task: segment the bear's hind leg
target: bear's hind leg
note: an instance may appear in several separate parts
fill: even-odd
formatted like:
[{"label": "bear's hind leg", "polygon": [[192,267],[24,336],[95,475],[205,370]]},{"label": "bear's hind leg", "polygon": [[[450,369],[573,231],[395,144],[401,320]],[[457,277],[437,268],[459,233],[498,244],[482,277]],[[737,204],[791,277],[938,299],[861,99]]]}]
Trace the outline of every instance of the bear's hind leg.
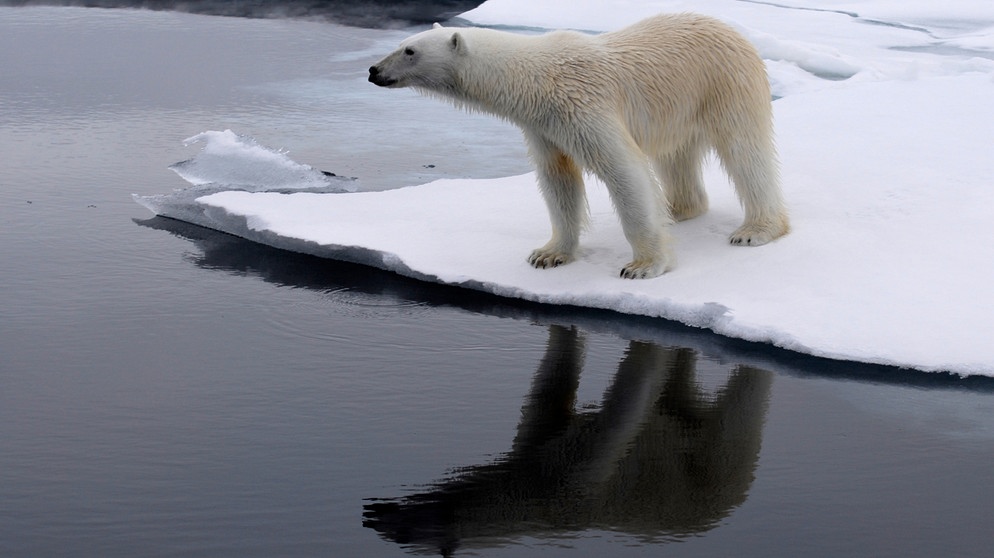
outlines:
[{"label": "bear's hind leg", "polygon": [[701,175],[701,165],[705,148],[695,143],[691,143],[672,153],[656,157],[654,163],[655,170],[662,183],[665,195],[672,217],[677,221],[687,220],[699,216],[708,210],[708,199]]},{"label": "bear's hind leg", "polygon": [[587,221],[588,210],[581,170],[567,154],[540,138],[528,136],[528,140],[531,156],[536,166],[539,186],[547,205],[552,227],[552,236],[548,243],[532,252],[527,261],[536,268],[551,268],[574,261],[580,233]]},{"label": "bear's hind leg", "polygon": [[732,142],[718,142],[716,149],[724,167],[734,184],[738,196],[745,210],[745,221],[729,238],[730,244],[756,246],[765,244],[790,232],[789,219],[781,190],[776,155],[771,138],[766,137]]}]

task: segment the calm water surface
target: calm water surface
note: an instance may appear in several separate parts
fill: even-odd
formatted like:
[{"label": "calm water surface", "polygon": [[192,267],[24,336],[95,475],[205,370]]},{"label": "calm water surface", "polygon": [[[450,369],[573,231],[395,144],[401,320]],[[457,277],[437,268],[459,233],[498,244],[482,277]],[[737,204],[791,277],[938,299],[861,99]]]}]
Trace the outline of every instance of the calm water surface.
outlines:
[{"label": "calm water surface", "polygon": [[994,389],[991,382],[819,361],[648,319],[525,304],[411,281],[374,270],[286,253],[150,215],[129,198],[184,186],[166,167],[193,154],[181,141],[201,131],[231,128],[313,166],[360,178],[365,188],[387,188],[452,176],[500,176],[528,170],[518,132],[491,118],[461,114],[444,104],[367,86],[365,68],[407,32],[359,29],[314,22],[234,19],[139,11],[3,7],[0,11],[0,526],[0,556],[400,556],[414,554],[474,556],[987,556],[994,542]]}]

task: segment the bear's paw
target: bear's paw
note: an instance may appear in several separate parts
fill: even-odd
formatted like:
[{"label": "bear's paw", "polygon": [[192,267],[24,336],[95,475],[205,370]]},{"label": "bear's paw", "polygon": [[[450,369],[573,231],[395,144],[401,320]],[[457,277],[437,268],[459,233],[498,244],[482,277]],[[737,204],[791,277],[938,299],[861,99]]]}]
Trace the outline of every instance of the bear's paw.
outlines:
[{"label": "bear's paw", "polygon": [[670,270],[674,263],[668,258],[663,258],[656,260],[647,260],[637,259],[625,265],[621,270],[619,276],[625,279],[649,279],[657,277]]},{"label": "bear's paw", "polygon": [[529,256],[527,260],[533,267],[540,269],[544,269],[556,267],[572,262],[575,258],[572,254],[545,248],[541,248],[533,251]]},{"label": "bear's paw", "polygon": [[733,245],[750,246],[758,246],[766,244],[786,234],[789,228],[784,219],[779,222],[774,224],[752,223],[746,223],[733,232],[728,241]]}]

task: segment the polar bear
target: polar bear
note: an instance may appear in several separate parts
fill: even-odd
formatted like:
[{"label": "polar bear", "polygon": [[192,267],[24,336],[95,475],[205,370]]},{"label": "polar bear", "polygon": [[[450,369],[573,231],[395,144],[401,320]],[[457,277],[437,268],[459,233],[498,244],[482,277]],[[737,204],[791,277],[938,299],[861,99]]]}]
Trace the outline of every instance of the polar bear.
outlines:
[{"label": "polar bear", "polygon": [[552,223],[552,240],[532,252],[527,260],[536,268],[556,267],[574,260],[588,211],[582,171],[591,171],[606,185],[634,259],[620,270],[621,278],[653,278],[671,269],[675,263],[669,229],[673,221],[694,218],[707,210],[708,202],[701,178],[702,159],[713,148],[731,179],[745,211],[744,223],[730,235],[731,244],[758,246],[788,233],[789,222],[779,183],[779,171],[773,133],[770,89],[763,62],[754,47],[731,27],[712,18],[695,14],[657,15],[620,30],[593,36],[567,30],[530,36],[480,28],[445,28],[439,25],[404,40],[397,49],[369,69],[369,82],[387,88],[411,87],[425,94],[450,100],[458,106],[494,114],[519,126],[523,131]]}]

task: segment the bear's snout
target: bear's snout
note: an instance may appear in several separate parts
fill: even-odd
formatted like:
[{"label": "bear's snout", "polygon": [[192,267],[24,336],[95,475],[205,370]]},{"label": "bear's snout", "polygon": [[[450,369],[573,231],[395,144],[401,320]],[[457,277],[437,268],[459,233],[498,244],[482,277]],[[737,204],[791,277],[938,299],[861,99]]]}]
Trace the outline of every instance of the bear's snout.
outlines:
[{"label": "bear's snout", "polygon": [[388,78],[382,75],[379,67],[374,65],[369,68],[369,74],[368,81],[379,86],[385,87],[395,84],[396,80]]}]

